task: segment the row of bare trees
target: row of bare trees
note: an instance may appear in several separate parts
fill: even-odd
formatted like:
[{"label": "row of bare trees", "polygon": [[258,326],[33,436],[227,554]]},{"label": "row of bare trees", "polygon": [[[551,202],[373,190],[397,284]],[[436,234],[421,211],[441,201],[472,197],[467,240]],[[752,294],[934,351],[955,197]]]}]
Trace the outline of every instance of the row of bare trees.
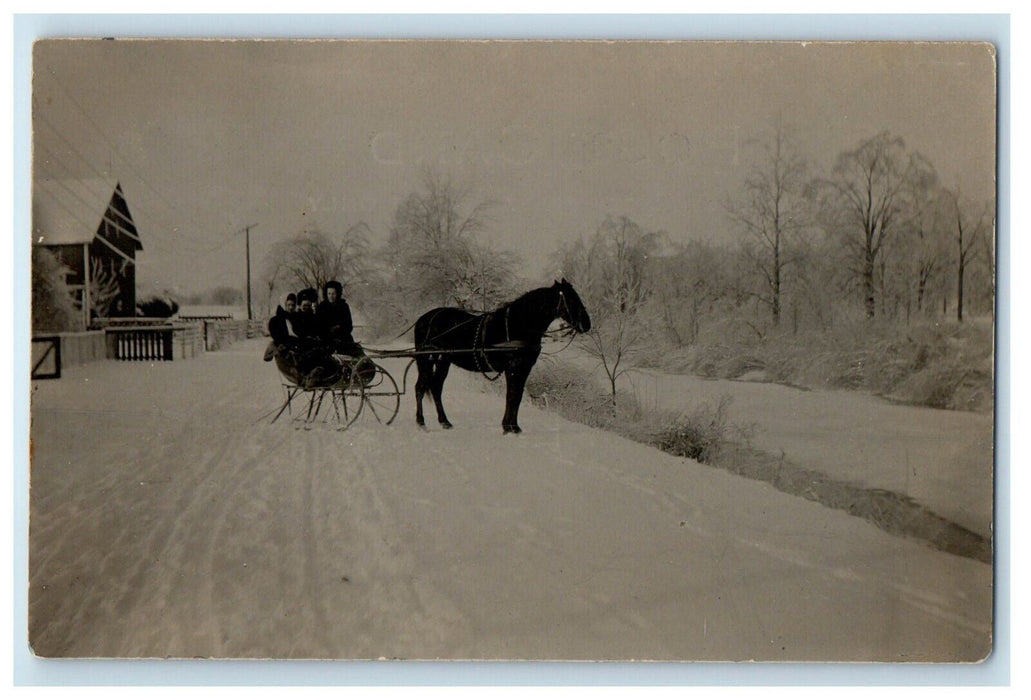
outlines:
[{"label": "row of bare trees", "polygon": [[798,285],[812,277],[811,270],[802,269],[817,248],[834,259],[837,285],[859,295],[865,316],[923,313],[933,287],[948,305],[950,270],[953,275],[956,318],[963,320],[967,270],[977,257],[988,266],[988,277],[994,277],[994,202],[976,202],[963,197],[959,190],[942,185],[932,164],[920,154],[907,149],[903,139],[882,131],[838,156],[829,175],[819,176],[800,154],[793,130],[778,123],[767,137],[753,142],[755,154],[740,195],[727,203],[729,218],[746,239],[742,249],[757,274],[752,293],[768,308],[773,326],[780,323],[787,275]]},{"label": "row of bare trees", "polygon": [[[819,177],[801,156],[790,130],[778,125],[767,139],[752,142],[755,156],[738,196],[727,200],[728,221],[741,235],[736,243],[717,245],[695,240],[675,245],[662,231],[649,231],[627,217],[606,218],[592,235],[560,247],[553,258],[555,272],[575,282],[595,320],[593,333],[581,343],[584,350],[598,360],[607,377],[615,401],[617,380],[646,356],[695,344],[706,327],[710,343],[723,344],[731,354],[775,331],[786,332],[781,323],[788,317],[791,330],[830,330],[839,319],[856,316],[908,323],[915,318],[948,313],[950,299],[959,322],[968,306],[968,278],[973,277],[975,310],[991,313],[994,296],[994,235],[992,203],[976,203],[941,185],[932,165],[919,154],[908,151],[903,140],[881,132],[838,156],[829,175]],[[943,303],[935,308],[932,296]]]}]

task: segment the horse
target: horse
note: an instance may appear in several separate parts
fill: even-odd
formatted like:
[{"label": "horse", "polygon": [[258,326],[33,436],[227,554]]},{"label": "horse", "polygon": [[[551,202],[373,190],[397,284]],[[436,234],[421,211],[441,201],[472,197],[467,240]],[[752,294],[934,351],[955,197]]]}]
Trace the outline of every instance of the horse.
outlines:
[{"label": "horse", "polygon": [[591,327],[590,317],[574,287],[563,278],[552,286],[534,289],[488,313],[477,315],[458,308],[440,307],[423,314],[414,324],[415,355],[419,375],[415,387],[417,425],[425,429],[422,401],[427,390],[432,394],[441,428],[453,428],[445,413],[442,401],[442,389],[451,364],[472,372],[504,374],[506,379],[506,408],[502,422],[503,434],[520,433],[517,416],[527,378],[541,351],[541,341],[550,324],[560,318],[576,333],[587,333]]}]

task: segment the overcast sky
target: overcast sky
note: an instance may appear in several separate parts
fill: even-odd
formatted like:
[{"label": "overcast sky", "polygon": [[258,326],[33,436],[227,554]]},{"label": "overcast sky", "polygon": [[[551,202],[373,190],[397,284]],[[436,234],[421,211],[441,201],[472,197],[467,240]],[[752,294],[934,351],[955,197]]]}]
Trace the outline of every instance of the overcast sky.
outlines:
[{"label": "overcast sky", "polygon": [[484,241],[520,254],[530,275],[539,273],[558,244],[592,232],[608,214],[629,216],[649,230],[665,230],[674,239],[731,240],[735,234],[723,210],[724,199],[739,190],[749,164],[750,142],[780,119],[798,131],[800,146],[816,170],[828,171],[837,153],[884,129],[931,159],[944,183],[980,200],[993,196],[995,159],[995,73],[990,47],[972,44],[629,43],[269,42],[102,41],[38,42],[34,56],[33,110],[35,176],[119,179],[141,234],[145,250],[138,255],[141,290],[166,289],[184,292],[245,283],[243,226],[257,223],[250,236],[256,273],[271,244],[311,227],[332,233],[364,220],[371,228],[374,245],[385,240],[395,208],[429,168],[473,187],[474,199],[496,202]]}]

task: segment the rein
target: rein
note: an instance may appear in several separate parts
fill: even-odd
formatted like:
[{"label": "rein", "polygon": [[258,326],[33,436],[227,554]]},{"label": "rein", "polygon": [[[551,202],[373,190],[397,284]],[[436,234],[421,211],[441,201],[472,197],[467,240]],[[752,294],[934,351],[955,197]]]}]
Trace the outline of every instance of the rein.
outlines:
[{"label": "rein", "polygon": [[[427,355],[445,355],[453,353],[471,352],[478,371],[491,382],[496,381],[504,371],[495,369],[488,355],[493,352],[510,352],[526,343],[517,340],[517,345],[512,344],[510,328],[510,313],[512,305],[518,300],[504,305],[505,340],[503,342],[509,347],[488,346],[486,341],[489,324],[502,308],[482,314],[475,315],[457,324],[440,330],[434,335],[423,340],[423,346],[432,345],[435,339],[447,335],[467,324],[478,322],[471,348],[455,349],[436,349],[430,348],[419,350],[415,347],[399,350],[380,350],[368,347],[364,349],[371,355],[379,357],[413,357]],[[568,301],[564,293],[560,289],[552,319],[562,319],[565,324],[554,330],[545,330],[541,335],[542,339],[569,338],[558,351],[541,353],[545,355],[554,355],[568,348],[578,333],[575,327],[561,317],[563,311],[570,316]],[[399,335],[394,340],[401,338],[416,325],[417,321],[410,325]],[[493,377],[489,376],[490,371],[496,373]],[[432,328],[434,316],[429,321]]]}]

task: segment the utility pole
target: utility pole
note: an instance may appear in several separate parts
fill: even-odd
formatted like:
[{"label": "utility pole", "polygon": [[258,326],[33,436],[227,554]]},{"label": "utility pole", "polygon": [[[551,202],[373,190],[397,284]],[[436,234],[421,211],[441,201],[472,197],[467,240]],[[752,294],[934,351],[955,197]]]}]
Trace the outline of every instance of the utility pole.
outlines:
[{"label": "utility pole", "polygon": [[248,319],[249,321],[253,320],[252,307],[251,284],[250,240],[249,239],[249,231],[259,225],[255,223],[244,226],[246,245],[246,281],[247,287],[246,291]]}]

